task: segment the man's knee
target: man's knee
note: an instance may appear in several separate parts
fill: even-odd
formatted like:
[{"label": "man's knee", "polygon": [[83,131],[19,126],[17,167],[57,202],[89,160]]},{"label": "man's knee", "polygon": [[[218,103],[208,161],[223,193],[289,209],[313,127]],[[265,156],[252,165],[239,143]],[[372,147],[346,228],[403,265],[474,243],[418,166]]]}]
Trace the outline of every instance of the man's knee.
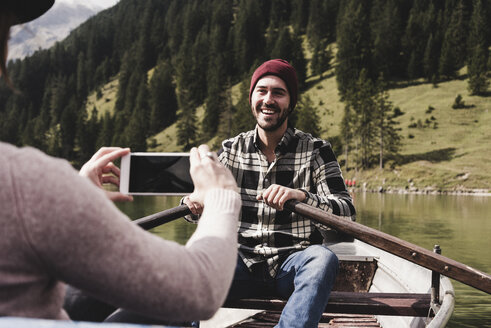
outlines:
[{"label": "man's knee", "polygon": [[339,264],[338,259],[335,253],[331,251],[328,247],[321,245],[313,245],[304,250],[306,256],[309,257],[318,264],[324,264],[324,266],[333,266],[337,267]]},{"label": "man's knee", "polygon": [[316,273],[317,276],[323,276],[334,280],[338,272],[339,266],[339,261],[337,256],[330,249],[325,246],[321,245],[313,245],[304,250],[305,254],[304,254],[308,259],[309,264],[308,265],[309,269]]}]

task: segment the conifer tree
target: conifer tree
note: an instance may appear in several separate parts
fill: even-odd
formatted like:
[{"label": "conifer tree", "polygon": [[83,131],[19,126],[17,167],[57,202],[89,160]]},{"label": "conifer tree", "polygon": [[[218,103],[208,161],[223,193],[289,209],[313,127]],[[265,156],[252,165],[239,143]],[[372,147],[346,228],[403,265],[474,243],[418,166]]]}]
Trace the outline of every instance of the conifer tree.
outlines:
[{"label": "conifer tree", "polygon": [[386,85],[381,75],[377,83],[376,90],[374,97],[376,108],[376,117],[378,128],[378,134],[379,138],[378,142],[379,150],[379,168],[383,170],[384,164],[384,160],[388,156],[392,156],[396,154],[400,148],[401,142],[400,144],[401,138],[399,134],[400,128],[396,128],[397,122],[393,120],[394,116],[393,112],[394,108],[392,103],[389,99],[389,95],[386,89]]},{"label": "conifer tree", "polygon": [[337,62],[336,73],[336,79],[342,100],[347,94],[348,90],[353,89],[362,70],[365,69],[365,73],[369,77],[370,59],[370,45],[368,13],[368,3],[364,1],[349,0],[343,3],[338,16],[337,37],[338,51],[336,57]]},{"label": "conifer tree", "polygon": [[236,74],[237,76],[244,72],[247,72],[256,59],[264,57],[263,50],[265,46],[265,39],[264,35],[265,29],[262,8],[262,1],[256,0],[240,0],[238,4],[236,21],[233,27],[233,50],[236,66]]},{"label": "conifer tree", "polygon": [[86,72],[87,72],[85,64],[85,58],[84,53],[80,53],[78,57],[77,64],[77,84],[76,88],[77,94],[78,99],[84,99],[87,95],[88,88],[87,83]]},{"label": "conifer tree", "polygon": [[309,5],[310,1],[306,0],[295,0],[291,2],[291,23],[296,34],[304,34],[308,23],[309,15]]},{"label": "conifer tree", "polygon": [[150,110],[150,125],[149,130],[150,134],[154,134],[165,128],[174,122],[176,118],[177,106],[177,98],[175,92],[175,87],[173,83],[172,66],[165,62],[164,62],[156,67],[149,85],[149,90],[150,98],[149,102]]},{"label": "conifer tree", "polygon": [[345,105],[344,110],[343,117],[340,125],[341,125],[342,136],[343,136],[345,163],[345,171],[347,172],[349,169],[349,161],[351,148],[355,138],[356,120],[356,116],[351,104],[348,100]]},{"label": "conifer tree", "polygon": [[150,135],[148,134],[149,120],[149,113],[150,113],[148,101],[148,90],[145,81],[143,81],[139,84],[137,99],[125,132],[126,140],[126,145],[132,149],[132,151],[146,151],[147,147],[146,139]]},{"label": "conifer tree", "polygon": [[428,81],[435,82],[438,76],[438,69],[439,49],[432,33],[431,33],[428,39],[423,59],[424,75]]},{"label": "conifer tree", "polygon": [[284,27],[281,31],[279,36],[271,53],[271,58],[281,58],[289,61],[291,65],[295,68],[297,75],[300,90],[302,89],[305,83],[306,75],[306,61],[303,52],[300,38],[291,35],[289,27]]},{"label": "conifer tree", "polygon": [[322,42],[315,46],[312,56],[311,63],[310,62],[311,68],[311,73],[314,75],[320,75],[321,80],[323,76],[323,73],[331,68],[331,60],[333,59],[333,55],[332,51],[331,46],[326,47],[324,43]]},{"label": "conifer tree", "polygon": [[376,104],[374,99],[375,89],[372,81],[368,78],[366,70],[363,69],[357,81],[352,90],[347,95],[346,101],[348,106],[353,109],[354,117],[350,118],[350,122],[355,122],[355,127],[356,135],[355,144],[359,145],[359,161],[362,168],[370,168],[372,155],[376,146],[377,131],[376,112]]},{"label": "conifer tree", "polygon": [[98,113],[95,107],[92,110],[90,118],[86,110],[79,111],[77,122],[77,127],[76,140],[78,151],[78,163],[81,164],[86,162],[93,155],[95,151],[98,134],[100,130],[98,119]]},{"label": "conifer tree", "polygon": [[488,17],[486,9],[483,5],[481,0],[479,0],[474,3],[474,7],[471,19],[470,31],[468,43],[469,54],[468,61],[468,72],[469,76],[468,89],[472,95],[485,95],[489,86],[489,82],[487,78],[488,67],[487,67],[489,55],[488,46],[486,37],[489,27],[489,23],[486,17]]},{"label": "conifer tree", "polygon": [[[72,96],[67,107],[63,111],[61,115],[60,122],[61,152],[62,158],[73,158],[73,152],[75,145],[76,134],[77,110],[78,104],[75,96]],[[97,111],[95,106],[92,115],[97,115]],[[80,109],[85,111],[85,108]]]},{"label": "conifer tree", "polygon": [[[234,117],[235,109],[232,103],[231,93],[228,92],[223,94],[221,98],[223,102],[222,109],[220,113],[218,127],[217,125],[216,141],[212,148],[219,149],[221,148],[221,142],[226,139],[233,137],[236,134],[233,134],[233,121]],[[226,84],[229,85],[229,83]]]},{"label": "conifer tree", "polygon": [[463,66],[466,57],[467,41],[466,43],[467,31],[467,25],[465,20],[466,10],[463,0],[459,0],[457,4],[453,9],[450,21],[447,27],[444,35],[439,66],[439,73],[441,76],[452,77],[456,76],[457,71]]},{"label": "conifer tree", "polygon": [[220,119],[222,113],[229,111],[232,103],[228,101],[228,97],[230,85],[226,76],[224,70],[221,66],[222,58],[218,53],[211,59],[208,69],[208,80],[207,85],[208,91],[208,95],[205,102],[205,114],[203,118],[203,122],[202,128],[205,139],[209,139],[216,134]]},{"label": "conifer tree", "polygon": [[397,76],[402,72],[401,61],[401,45],[400,40],[403,35],[403,30],[401,16],[396,0],[375,0],[371,11],[370,32],[372,43],[372,51],[373,71],[384,74],[384,76]]},{"label": "conifer tree", "polygon": [[248,131],[254,129],[256,121],[251,110],[251,106],[249,102],[249,78],[246,78],[241,82],[240,87],[240,98],[236,106],[236,110],[233,116],[232,129],[232,135],[236,135],[242,132]]},{"label": "conifer tree", "polygon": [[112,146],[112,140],[114,133],[114,120],[111,116],[109,112],[107,111],[101,119],[100,124],[100,129],[101,129],[97,139],[96,145],[96,149],[99,149],[101,147],[108,146]]},{"label": "conifer tree", "polygon": [[178,101],[179,109],[177,113],[177,137],[178,143],[184,151],[189,151],[194,145],[195,147],[198,139],[197,128],[196,107],[189,94],[189,90],[181,86],[178,81],[178,87],[179,91],[178,96]]},{"label": "conifer tree", "polygon": [[295,110],[297,118],[296,120],[295,127],[302,131],[310,134],[315,137],[320,137],[321,132],[321,128],[319,124],[320,120],[317,109],[314,105],[311,99],[308,95],[303,95],[297,105]]}]

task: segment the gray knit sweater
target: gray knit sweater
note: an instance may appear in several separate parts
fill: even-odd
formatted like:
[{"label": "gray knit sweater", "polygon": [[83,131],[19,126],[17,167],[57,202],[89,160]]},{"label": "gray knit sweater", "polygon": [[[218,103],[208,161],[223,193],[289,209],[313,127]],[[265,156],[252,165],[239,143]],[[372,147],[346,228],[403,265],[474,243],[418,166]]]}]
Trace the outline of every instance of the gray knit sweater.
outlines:
[{"label": "gray knit sweater", "polygon": [[64,283],[70,284],[108,303],[154,317],[174,321],[205,319],[211,317],[224,300],[232,279],[237,255],[237,220],[241,202],[238,193],[218,188],[209,192],[205,200],[205,209],[196,231],[185,246],[159,238],[137,227],[108,200],[103,192],[77,173],[66,161],[52,158],[34,149],[28,148],[21,149],[0,142],[0,316],[18,316],[59,319],[69,319],[62,308],[65,289]]}]

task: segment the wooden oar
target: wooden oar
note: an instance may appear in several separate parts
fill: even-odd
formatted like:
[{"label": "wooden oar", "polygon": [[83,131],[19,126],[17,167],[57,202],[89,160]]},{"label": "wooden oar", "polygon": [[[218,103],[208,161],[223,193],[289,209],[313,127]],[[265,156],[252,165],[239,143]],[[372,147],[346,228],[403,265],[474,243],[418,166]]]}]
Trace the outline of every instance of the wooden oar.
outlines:
[{"label": "wooden oar", "polygon": [[182,205],[166,210],[138,219],[133,222],[141,227],[146,230],[148,230],[160,225],[167,223],[182,217],[191,213],[187,205]]},{"label": "wooden oar", "polygon": [[323,224],[354,237],[366,243],[412,262],[431,270],[435,271],[475,288],[485,292],[491,295],[491,276],[485,273],[461,263],[395,237],[377,230],[352,221],[342,219],[334,215],[295,200],[290,200],[285,203],[285,208],[298,214]]}]

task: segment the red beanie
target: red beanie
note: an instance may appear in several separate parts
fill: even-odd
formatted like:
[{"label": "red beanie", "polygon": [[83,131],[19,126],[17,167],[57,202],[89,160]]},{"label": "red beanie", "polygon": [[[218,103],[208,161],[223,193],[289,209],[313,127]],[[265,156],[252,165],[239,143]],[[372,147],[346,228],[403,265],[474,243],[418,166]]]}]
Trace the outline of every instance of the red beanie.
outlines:
[{"label": "red beanie", "polygon": [[274,75],[280,77],[285,83],[288,89],[290,96],[290,103],[292,111],[295,108],[297,100],[298,92],[298,82],[296,72],[293,66],[290,65],[286,60],[280,59],[274,59],[265,62],[256,69],[251,79],[249,98],[249,102],[251,102],[252,93],[259,79],[267,75]]}]

